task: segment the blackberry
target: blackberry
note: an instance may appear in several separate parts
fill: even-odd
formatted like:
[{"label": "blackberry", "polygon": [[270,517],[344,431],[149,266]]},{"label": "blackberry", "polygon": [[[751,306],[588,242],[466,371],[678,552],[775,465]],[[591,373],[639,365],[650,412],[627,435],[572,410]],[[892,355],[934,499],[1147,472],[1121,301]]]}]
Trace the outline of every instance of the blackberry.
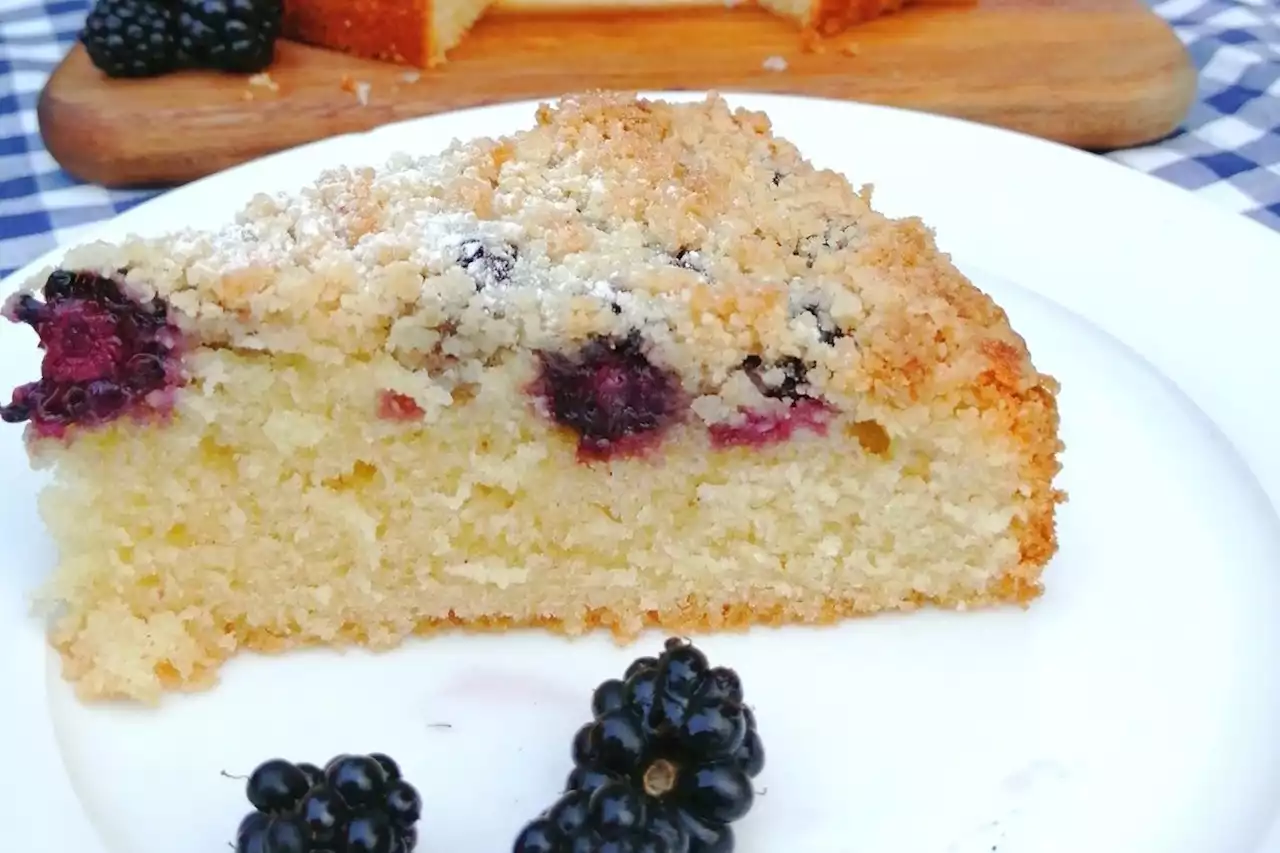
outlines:
[{"label": "blackberry", "polygon": [[95,274],[60,270],[50,274],[43,289],[44,301],[25,293],[9,298],[0,312],[6,319],[34,327],[44,351],[40,380],[15,388],[8,406],[0,406],[0,419],[12,423],[30,421],[39,436],[62,436],[71,425],[96,426],[124,415],[164,410],[172,401],[168,392],[180,383],[177,355],[178,331],[167,320],[167,306],[160,300],[139,301],[127,296],[115,280]]},{"label": "blackberry", "polygon": [[[751,355],[742,362],[742,368],[758,391],[765,397],[795,401],[808,398],[807,367],[801,359],[794,357],[787,357],[767,365],[759,356]],[[781,375],[780,381],[777,377],[778,371]]]},{"label": "blackberry", "polygon": [[639,334],[634,332],[625,338],[602,337],[593,339],[575,356],[551,353],[541,354],[541,373],[534,390],[545,399],[550,416],[555,422],[572,430],[579,436],[579,453],[588,457],[600,458],[637,449],[675,419],[684,401],[678,376],[652,364],[644,353],[644,344]]},{"label": "blackberry", "polygon": [[80,38],[93,65],[110,77],[120,78],[157,76],[175,70],[179,59],[173,29],[173,18],[169,6],[157,0],[97,0],[86,18]]},{"label": "blackberry", "polygon": [[514,844],[514,853],[727,853],[734,849],[733,823],[751,810],[754,796],[751,780],[763,770],[765,756],[752,711],[745,706],[741,681],[732,669],[710,666],[704,654],[688,642],[672,638],[658,657],[642,657],[629,666],[623,679],[607,680],[592,695],[593,720],[578,731],[571,749],[575,766],[568,779],[567,792],[550,808],[524,828]]},{"label": "blackberry", "polygon": [[477,239],[470,239],[461,243],[458,250],[458,263],[475,282],[477,292],[489,287],[506,283],[510,278],[519,255],[517,248],[509,243],[487,243]]},{"label": "blackberry", "polygon": [[275,43],[281,32],[283,9],[283,0],[177,0],[176,30],[178,51],[184,61],[193,66],[236,73],[255,73],[266,69],[273,61]]},{"label": "blackberry", "polygon": [[306,774],[297,766],[281,759],[272,759],[258,766],[251,775],[246,786],[247,799],[262,813],[281,814],[294,812],[309,788]]},{"label": "blackberry", "polygon": [[366,755],[337,755],[322,768],[309,764],[273,759],[258,766],[251,774],[245,792],[255,809],[241,821],[236,837],[235,850],[239,853],[410,853],[415,849],[422,803],[417,790],[404,779],[396,762],[384,753]]}]

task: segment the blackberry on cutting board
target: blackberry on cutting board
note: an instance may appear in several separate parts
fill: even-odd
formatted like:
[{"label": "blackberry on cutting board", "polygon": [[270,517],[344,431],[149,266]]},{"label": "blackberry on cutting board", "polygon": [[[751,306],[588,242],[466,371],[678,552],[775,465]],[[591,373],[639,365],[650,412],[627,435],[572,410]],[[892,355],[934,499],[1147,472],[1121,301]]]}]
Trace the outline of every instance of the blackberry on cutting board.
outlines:
[{"label": "blackberry on cutting board", "polygon": [[174,70],[178,64],[178,54],[173,31],[173,19],[169,6],[155,0],[97,0],[85,20],[80,39],[93,65],[110,77],[129,78],[157,76]]},{"label": "blackberry on cutting board", "polygon": [[283,0],[176,0],[176,24],[178,51],[183,60],[192,66],[238,73],[255,73],[267,69],[274,57],[274,47],[281,30],[283,13]]},{"label": "blackberry on cutting board", "polygon": [[421,799],[415,788],[402,778],[397,762],[382,753],[336,756],[322,769],[314,765],[273,759],[260,764],[249,777],[245,793],[255,809],[242,820],[236,835],[235,853],[412,853],[417,843],[417,823],[421,815]]},{"label": "blackberry on cutting board", "polygon": [[514,853],[730,853],[735,847],[731,824],[749,812],[755,798],[751,781],[764,767],[764,752],[752,712],[744,705],[741,681],[732,669],[710,666],[705,655],[688,642],[672,638],[657,658],[643,657],[632,663],[622,680],[607,680],[595,690],[592,701],[594,720],[579,730],[573,745],[574,769],[569,777],[567,792],[549,809],[523,829],[515,842]]}]

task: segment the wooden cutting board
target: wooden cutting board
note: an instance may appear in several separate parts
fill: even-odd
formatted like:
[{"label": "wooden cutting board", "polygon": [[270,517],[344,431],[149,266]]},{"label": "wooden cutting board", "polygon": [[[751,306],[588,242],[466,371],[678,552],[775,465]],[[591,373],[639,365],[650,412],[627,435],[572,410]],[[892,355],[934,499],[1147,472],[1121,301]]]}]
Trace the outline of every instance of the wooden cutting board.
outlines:
[{"label": "wooden cutting board", "polygon": [[1195,74],[1180,43],[1166,25],[1137,0],[983,0],[966,8],[929,1],[816,43],[803,38],[794,27],[756,8],[690,9],[608,16],[495,13],[482,20],[439,69],[418,71],[283,41],[267,80],[189,71],[147,80],[108,80],[93,67],[81,47],[73,49],[47,82],[38,106],[39,125],[50,153],[68,171],[85,180],[117,187],[185,182],[271,152],[321,138],[450,109],[596,88],[749,90],[822,96],[909,107],[982,121],[1091,149],[1124,147],[1157,139],[1177,128],[1194,96]]}]

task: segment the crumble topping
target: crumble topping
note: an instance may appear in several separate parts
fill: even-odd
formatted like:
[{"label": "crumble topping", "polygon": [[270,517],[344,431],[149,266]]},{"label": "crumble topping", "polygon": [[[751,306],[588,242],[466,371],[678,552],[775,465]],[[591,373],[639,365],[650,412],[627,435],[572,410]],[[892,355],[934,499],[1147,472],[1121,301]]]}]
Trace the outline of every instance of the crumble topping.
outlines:
[{"label": "crumble topping", "polygon": [[546,352],[572,354],[594,340],[639,336],[653,365],[677,375],[700,418],[733,421],[747,404],[760,411],[777,399],[769,389],[803,380],[806,395],[842,410],[906,405],[923,395],[981,384],[967,404],[986,408],[1042,382],[998,307],[963,278],[916,219],[891,221],[870,209],[870,188],[855,191],[841,175],[809,165],[756,111],[732,110],[717,96],[690,105],[653,102],[618,94],[588,94],[539,108],[536,127],[502,138],[455,143],[434,157],[394,156],[382,169],[332,169],[298,194],[254,197],[232,224],[214,233],[189,232],[72,250],[63,268],[127,272],[126,284],[142,298],[163,297],[184,334],[206,345],[303,355],[320,361],[388,352],[403,366],[462,384],[465,363],[480,365]]}]

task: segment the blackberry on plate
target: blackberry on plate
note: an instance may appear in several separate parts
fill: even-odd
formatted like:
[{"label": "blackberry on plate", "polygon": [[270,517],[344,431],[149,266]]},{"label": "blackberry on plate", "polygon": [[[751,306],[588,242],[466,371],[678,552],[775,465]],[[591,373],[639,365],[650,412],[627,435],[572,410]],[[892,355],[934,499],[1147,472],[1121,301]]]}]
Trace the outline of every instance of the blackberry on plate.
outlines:
[{"label": "blackberry on plate", "polygon": [[574,768],[569,777],[566,793],[550,808],[524,828],[514,844],[515,853],[729,853],[734,849],[733,823],[751,810],[754,794],[751,781],[764,767],[764,751],[752,712],[744,704],[741,680],[732,669],[710,666],[704,654],[688,642],[672,638],[658,657],[642,657],[631,664],[623,678],[604,681],[595,691],[592,702],[594,720],[580,729],[573,742]]},{"label": "blackberry on plate", "polygon": [[158,0],[97,0],[85,20],[80,39],[93,65],[110,77],[120,78],[156,76],[174,70],[178,64],[178,54],[173,32],[173,20],[169,6]]},{"label": "blackberry on plate", "polygon": [[236,73],[255,73],[266,69],[273,61],[275,43],[280,34],[283,14],[283,0],[177,0],[177,43],[180,56],[190,65]]},{"label": "blackberry on plate", "polygon": [[421,799],[415,788],[403,779],[398,763],[385,754],[338,755],[323,767],[273,758],[254,769],[246,786],[246,796],[256,809],[242,819],[236,836],[235,853],[411,853],[417,845],[417,824],[421,815]]}]

